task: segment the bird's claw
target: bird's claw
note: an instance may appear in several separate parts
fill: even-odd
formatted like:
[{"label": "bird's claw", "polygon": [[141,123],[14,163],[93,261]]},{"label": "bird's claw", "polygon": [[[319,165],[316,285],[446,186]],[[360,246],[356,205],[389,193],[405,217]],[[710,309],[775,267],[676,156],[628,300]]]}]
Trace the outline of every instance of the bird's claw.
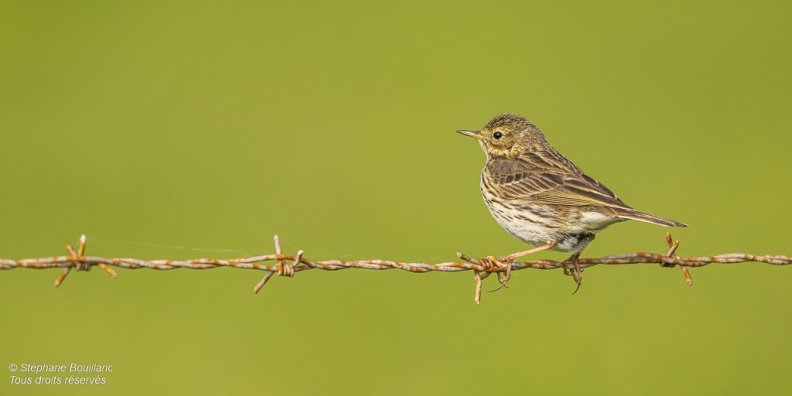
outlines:
[{"label": "bird's claw", "polygon": [[506,257],[497,258],[493,256],[489,256],[483,261],[487,261],[492,267],[499,268],[505,268],[505,273],[497,272],[497,275],[500,286],[490,292],[494,292],[506,287],[510,279],[513,259]]},{"label": "bird's claw", "polygon": [[563,273],[568,276],[571,276],[577,285],[575,290],[572,294],[576,294],[579,290],[582,284],[582,269],[580,269],[576,259],[574,262],[574,268],[570,268],[564,267],[563,269]]}]

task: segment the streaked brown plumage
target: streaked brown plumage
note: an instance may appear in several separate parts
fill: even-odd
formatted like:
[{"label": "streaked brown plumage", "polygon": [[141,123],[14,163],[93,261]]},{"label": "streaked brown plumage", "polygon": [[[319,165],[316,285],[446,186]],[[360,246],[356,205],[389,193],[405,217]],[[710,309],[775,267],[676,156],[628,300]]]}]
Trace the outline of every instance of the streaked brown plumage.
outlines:
[{"label": "streaked brown plumage", "polygon": [[[511,114],[503,114],[495,117],[480,131],[461,130],[457,132],[477,139],[487,155],[486,164],[481,174],[481,191],[486,204],[498,224],[515,237],[542,249],[550,249],[573,253],[571,258],[576,266],[575,280],[580,284],[580,271],[577,267],[577,260],[580,254],[599,231],[614,223],[626,220],[637,220],[664,226],[687,227],[685,224],[638,211],[625,204],[610,190],[586,174],[570,160],[551,147],[540,130],[522,116]],[[503,257],[509,260],[518,257],[517,254]]]}]

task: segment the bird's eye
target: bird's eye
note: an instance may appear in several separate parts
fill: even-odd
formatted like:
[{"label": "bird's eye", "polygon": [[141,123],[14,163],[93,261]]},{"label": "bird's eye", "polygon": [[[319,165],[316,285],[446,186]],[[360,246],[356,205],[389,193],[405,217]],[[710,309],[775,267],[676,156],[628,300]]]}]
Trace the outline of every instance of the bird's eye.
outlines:
[{"label": "bird's eye", "polygon": [[500,131],[497,131],[493,133],[493,137],[496,139],[500,139],[503,135]]}]

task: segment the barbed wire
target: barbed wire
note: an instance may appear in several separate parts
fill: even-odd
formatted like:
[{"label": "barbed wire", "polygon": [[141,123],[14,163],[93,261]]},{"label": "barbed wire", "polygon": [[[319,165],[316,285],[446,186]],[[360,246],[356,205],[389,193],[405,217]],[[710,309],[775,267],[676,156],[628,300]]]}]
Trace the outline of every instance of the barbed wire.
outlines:
[{"label": "barbed wire", "polygon": [[[77,251],[70,244],[65,247],[71,255],[16,260],[0,258],[0,269],[7,270],[18,268],[40,269],[64,268],[54,283],[56,287],[60,286],[72,269],[79,271],[88,271],[96,265],[116,279],[118,274],[111,268],[169,270],[181,268],[206,269],[225,267],[266,271],[264,276],[254,287],[254,293],[258,293],[273,275],[292,277],[298,272],[314,269],[334,271],[352,268],[376,270],[398,269],[415,273],[473,271],[476,284],[475,302],[480,304],[483,280],[495,272],[504,287],[506,283],[501,276],[510,271],[528,269],[563,269],[565,274],[571,274],[575,265],[570,261],[539,260],[524,262],[512,262],[490,256],[485,258],[472,258],[457,252],[457,257],[463,261],[433,264],[384,260],[330,260],[316,261],[305,258],[303,249],[294,254],[286,254],[282,252],[279,236],[274,235],[275,253],[236,259],[225,259],[203,258],[187,260],[145,260],[133,258],[107,258],[85,255],[86,237],[82,234]],[[724,254],[708,257],[678,257],[675,252],[679,246],[679,240],[673,241],[669,232],[665,234],[669,251],[664,254],[641,252],[612,255],[599,258],[579,258],[578,266],[582,269],[598,265],[657,264],[663,267],[680,266],[688,284],[692,286],[692,279],[688,267],[700,267],[712,264],[728,264],[748,262],[758,262],[775,265],[788,265],[792,263],[792,256],[776,255],[758,255],[739,253]],[[262,264],[269,261],[276,261],[273,265]]]}]

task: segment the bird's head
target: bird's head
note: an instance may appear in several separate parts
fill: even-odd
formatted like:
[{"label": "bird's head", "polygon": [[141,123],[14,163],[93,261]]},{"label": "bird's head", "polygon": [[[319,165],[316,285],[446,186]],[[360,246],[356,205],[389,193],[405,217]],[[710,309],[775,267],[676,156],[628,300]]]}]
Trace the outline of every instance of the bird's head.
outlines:
[{"label": "bird's head", "polygon": [[514,157],[523,152],[536,150],[537,147],[547,144],[545,137],[539,129],[525,118],[514,114],[501,114],[489,121],[482,129],[477,131],[467,130],[458,130],[462,134],[477,139],[489,158],[507,158]]}]

